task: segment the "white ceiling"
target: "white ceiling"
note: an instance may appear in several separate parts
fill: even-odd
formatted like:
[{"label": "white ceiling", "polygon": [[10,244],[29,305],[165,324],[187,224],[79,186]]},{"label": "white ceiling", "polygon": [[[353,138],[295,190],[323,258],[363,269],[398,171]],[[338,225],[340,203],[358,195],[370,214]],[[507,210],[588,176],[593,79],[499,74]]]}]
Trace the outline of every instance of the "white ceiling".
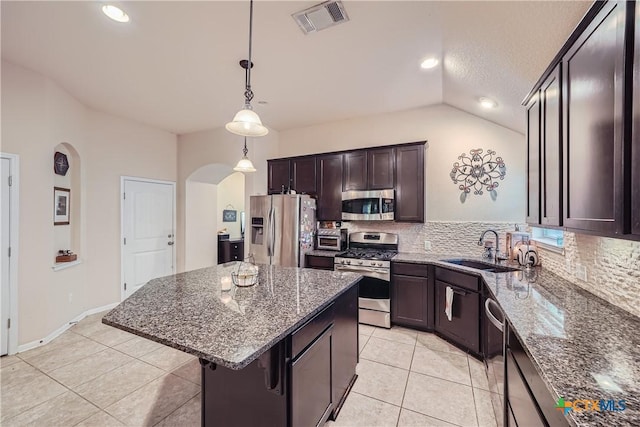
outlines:
[{"label": "white ceiling", "polygon": [[[254,4],[254,42],[252,84],[255,94],[254,107],[268,127],[279,130],[435,104],[443,102],[524,133],[524,114],[520,103],[592,3],[583,1],[515,2],[344,1],[350,21],[314,34],[304,35],[289,15],[319,2],[259,0]],[[95,109],[177,133],[184,133],[218,127],[229,121],[244,102],[244,72],[237,63],[247,56],[249,1],[151,1],[117,2],[132,18],[127,25],[108,20],[99,9],[103,3],[96,1],[45,2],[1,1],[2,58],[50,77],[83,103]],[[422,57],[435,54],[443,58],[440,67],[426,71],[418,68]],[[484,111],[477,105],[478,96],[490,96],[500,104],[496,110]],[[268,105],[257,104],[263,99]]]}]

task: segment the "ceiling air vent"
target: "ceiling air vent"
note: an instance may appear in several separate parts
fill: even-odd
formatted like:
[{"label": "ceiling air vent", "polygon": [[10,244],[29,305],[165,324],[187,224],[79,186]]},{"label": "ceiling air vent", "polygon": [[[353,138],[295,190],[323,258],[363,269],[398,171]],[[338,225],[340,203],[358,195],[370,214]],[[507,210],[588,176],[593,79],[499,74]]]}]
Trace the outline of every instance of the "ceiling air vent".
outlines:
[{"label": "ceiling air vent", "polygon": [[345,22],[349,20],[343,5],[340,1],[328,1],[291,15],[305,34],[319,31],[332,26]]}]

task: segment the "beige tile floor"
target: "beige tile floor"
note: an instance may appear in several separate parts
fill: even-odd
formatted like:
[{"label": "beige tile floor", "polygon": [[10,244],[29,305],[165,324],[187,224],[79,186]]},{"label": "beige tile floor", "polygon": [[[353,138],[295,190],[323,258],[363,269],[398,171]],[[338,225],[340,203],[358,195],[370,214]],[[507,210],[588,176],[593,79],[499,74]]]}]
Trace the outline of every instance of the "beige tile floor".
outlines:
[{"label": "beige tile floor", "polygon": [[[0,358],[0,426],[85,426],[89,427],[132,426],[200,426],[200,373],[197,359],[184,353],[105,325],[101,324],[102,313],[86,318],[49,344],[17,355]],[[496,426],[492,405],[499,402],[499,395],[489,392],[483,364],[433,335],[402,328],[382,329],[361,325],[360,332],[361,359],[357,369],[359,377],[336,422],[328,422],[325,427],[358,426]]]}]

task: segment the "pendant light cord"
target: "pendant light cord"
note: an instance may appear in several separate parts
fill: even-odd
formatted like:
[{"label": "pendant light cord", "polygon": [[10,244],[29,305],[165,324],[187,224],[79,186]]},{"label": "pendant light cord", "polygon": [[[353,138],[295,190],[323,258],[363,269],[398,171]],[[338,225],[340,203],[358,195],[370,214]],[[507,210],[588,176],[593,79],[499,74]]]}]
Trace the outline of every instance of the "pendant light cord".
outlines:
[{"label": "pendant light cord", "polygon": [[247,157],[248,151],[247,146],[247,142],[246,142],[247,140],[245,136],[244,139],[244,146],[243,151],[244,157]]},{"label": "pendant light cord", "polygon": [[253,5],[253,0],[250,0],[250,8],[249,31],[249,49],[248,62],[246,71],[245,92],[246,104],[249,105],[254,96],[251,87],[250,79],[251,75],[252,61],[252,39]]}]

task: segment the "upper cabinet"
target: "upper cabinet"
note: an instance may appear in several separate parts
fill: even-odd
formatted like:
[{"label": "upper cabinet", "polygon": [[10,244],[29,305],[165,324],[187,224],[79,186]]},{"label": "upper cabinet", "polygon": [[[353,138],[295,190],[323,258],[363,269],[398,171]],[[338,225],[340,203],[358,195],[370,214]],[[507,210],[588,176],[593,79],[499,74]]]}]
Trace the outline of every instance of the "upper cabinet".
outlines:
[{"label": "upper cabinet", "polygon": [[424,222],[424,199],[425,195],[424,186],[425,181],[424,176],[425,171],[424,164],[424,151],[425,147],[424,142],[415,144],[399,146],[395,149],[395,201],[396,205],[395,214],[395,221],[412,222]]},{"label": "upper cabinet", "polygon": [[317,191],[316,186],[316,160],[315,156],[306,156],[303,157],[291,159],[291,177],[292,183],[291,188],[301,195],[301,193],[308,194],[316,194]]},{"label": "upper cabinet", "polygon": [[632,234],[640,235],[640,130],[640,98],[638,84],[640,80],[640,17],[635,2],[597,1],[590,9],[525,100],[527,125],[528,159],[528,189],[527,222],[533,225],[551,226],[607,236],[632,238]]},{"label": "upper cabinet", "polygon": [[564,87],[564,178],[565,188],[564,206],[565,226],[572,228],[619,235],[623,229],[623,184],[624,180],[623,165],[623,146],[624,74],[625,2],[608,2],[598,13],[569,49],[562,59]]},{"label": "upper cabinet", "polygon": [[394,175],[395,153],[395,149],[386,147],[367,150],[367,160],[368,166],[367,170],[368,176],[368,189],[372,190],[381,189],[389,189],[394,188]]},{"label": "upper cabinet", "polygon": [[316,163],[315,156],[305,156],[296,158],[268,160],[268,194],[279,194],[290,190],[294,190],[300,194],[316,194]]},{"label": "upper cabinet", "polygon": [[356,190],[360,191],[388,189],[395,189],[395,221],[412,222],[424,222],[425,178],[425,167],[424,158],[426,141],[412,143],[333,153],[321,153],[314,155],[289,158],[268,160],[268,194],[277,194],[290,189],[317,197],[317,219],[324,221],[340,221],[342,217],[342,192]]},{"label": "upper cabinet", "polygon": [[342,184],[343,191],[358,190],[367,190],[367,152],[364,150],[358,150],[356,151],[348,152],[344,154],[343,185]]},{"label": "upper cabinet", "polygon": [[530,100],[526,107],[527,168],[528,177],[527,184],[527,215],[526,219],[529,224],[535,225],[540,223],[540,110],[540,102],[539,93],[536,93]]},{"label": "upper cabinet", "polygon": [[275,160],[268,160],[268,194],[278,194],[288,190],[291,184],[290,175],[290,159],[277,159]]},{"label": "upper cabinet", "polygon": [[640,236],[640,7],[636,3],[635,8],[635,43],[634,62],[632,79],[633,81],[633,104],[632,109],[633,125],[631,142],[632,156],[631,203],[631,231],[635,236]]},{"label": "upper cabinet", "polygon": [[334,154],[320,155],[316,156],[316,182],[318,199],[317,202],[317,219],[324,221],[341,221],[341,202],[342,186],[343,164],[343,154]]},{"label": "upper cabinet", "polygon": [[393,147],[384,147],[380,148],[366,149],[344,153],[344,170],[343,191],[358,190],[367,190],[390,189],[394,188],[394,179],[395,151]]},{"label": "upper cabinet", "polygon": [[561,80],[560,65],[558,65],[543,84],[540,91],[541,120],[540,124],[541,156],[541,224],[556,226],[562,225],[562,183],[561,179],[562,161],[561,95]]}]

